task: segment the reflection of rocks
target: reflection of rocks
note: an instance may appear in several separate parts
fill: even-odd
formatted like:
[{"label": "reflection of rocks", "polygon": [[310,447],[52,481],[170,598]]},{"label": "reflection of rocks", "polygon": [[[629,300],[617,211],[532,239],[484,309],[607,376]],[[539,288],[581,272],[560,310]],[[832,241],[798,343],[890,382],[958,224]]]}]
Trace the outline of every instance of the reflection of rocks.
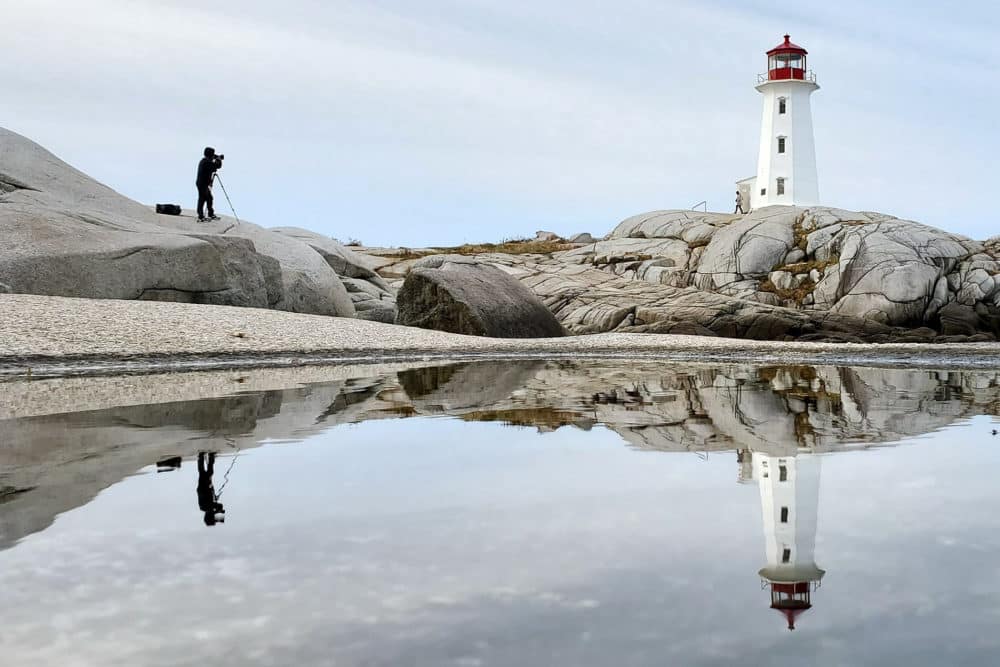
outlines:
[{"label": "reflection of rocks", "polygon": [[[90,501],[99,491],[169,456],[191,458],[199,451],[232,452],[270,442],[301,440],[339,424],[386,418],[451,415],[470,421],[495,421],[547,431],[571,425],[586,430],[599,423],[619,434],[631,447],[660,451],[754,450],[778,457],[893,442],[946,426],[956,420],[979,414],[1000,415],[1000,373],[797,366],[756,368],[744,366],[718,368],[696,365],[587,360],[518,362],[495,361],[424,368],[401,366],[371,368],[369,378],[347,379],[365,369],[312,368],[181,374],[138,378],[94,378],[7,384],[0,415],[37,415],[18,419],[0,419],[0,548],[49,525],[57,514]],[[52,406],[71,404],[91,409],[85,413],[51,414]],[[159,403],[136,405],[137,397]]]},{"label": "reflection of rocks", "polygon": [[[0,524],[0,549],[27,535],[47,527],[57,514],[90,501],[98,492],[145,467],[163,459],[179,456],[190,459],[200,451],[216,451],[224,455],[258,446],[266,440],[298,440],[323,430],[330,424],[356,420],[357,412],[351,409],[364,402],[366,419],[380,417],[383,406],[376,398],[382,381],[371,379],[251,393],[207,400],[124,407],[65,415],[50,415],[0,422],[0,496],[6,498]],[[332,420],[325,418],[331,411],[339,417]]]},{"label": "reflection of rocks", "polygon": [[661,363],[624,364],[620,362],[584,361],[536,363],[532,369],[522,369],[517,388],[507,361],[406,372],[399,374],[416,414],[449,414],[472,420],[494,419],[520,425],[533,424],[544,430],[566,425],[605,424],[635,447],[665,451],[713,451],[744,448],[783,454],[804,450],[833,451],[847,444],[884,443],[924,433],[971,414],[1000,414],[1000,374],[822,366],[711,369],[694,365],[664,369]]},{"label": "reflection of rocks", "polygon": [[496,405],[504,401],[516,390],[524,386],[538,371],[543,366],[543,362],[519,362],[500,361],[471,364],[458,364],[446,366],[403,371],[399,373],[399,380],[417,411],[422,414],[454,414],[458,411]]}]

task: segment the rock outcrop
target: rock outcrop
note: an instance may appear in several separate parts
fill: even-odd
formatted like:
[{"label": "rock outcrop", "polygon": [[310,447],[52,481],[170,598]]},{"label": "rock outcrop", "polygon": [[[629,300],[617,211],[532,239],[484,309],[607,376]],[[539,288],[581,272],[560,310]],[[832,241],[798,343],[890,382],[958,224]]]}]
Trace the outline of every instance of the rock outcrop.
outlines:
[{"label": "rock outcrop", "polygon": [[[140,299],[280,309],[293,312],[354,317],[490,336],[529,337],[606,332],[685,333],[781,340],[960,342],[994,340],[1000,335],[1000,237],[982,242],[883,214],[826,208],[768,207],[743,216],[685,211],[656,211],[626,219],[602,240],[580,233],[560,251],[543,254],[487,254],[442,260],[436,249],[352,250],[333,240],[300,228],[269,229],[229,219],[199,225],[191,216],[164,216],[101,185],[22,136],[0,128],[0,292],[112,299]],[[553,232],[538,232],[539,241],[562,240]]]},{"label": "rock outcrop", "polygon": [[164,216],[111,190],[70,166],[30,140],[0,128],[0,238],[0,292],[96,298],[163,300],[276,309],[324,315],[355,316],[355,308],[338,274],[309,244],[249,223],[226,219],[204,225],[187,216]]},{"label": "rock outcrop", "polygon": [[534,293],[518,281],[497,268],[458,256],[441,255],[427,258],[418,263],[408,274],[398,295],[397,323],[405,325],[463,334],[505,338],[539,338],[563,336],[564,332],[558,321]]},{"label": "rock outcrop", "polygon": [[[686,333],[779,340],[958,342],[994,340],[1000,331],[1000,239],[981,243],[917,223],[875,213],[859,213],[830,208],[769,207],[744,216],[682,211],[658,211],[629,218],[618,225],[607,238],[575,249],[543,255],[478,255],[474,260],[498,267],[521,280],[539,296],[571,334],[610,332]],[[385,275],[406,275],[401,263],[382,266]]]},{"label": "rock outcrop", "polygon": [[395,291],[374,269],[374,263],[368,258],[357,253],[335,240],[305,229],[290,227],[281,227],[270,230],[306,244],[319,254],[339,276],[360,318],[389,323],[393,323],[396,315]]}]

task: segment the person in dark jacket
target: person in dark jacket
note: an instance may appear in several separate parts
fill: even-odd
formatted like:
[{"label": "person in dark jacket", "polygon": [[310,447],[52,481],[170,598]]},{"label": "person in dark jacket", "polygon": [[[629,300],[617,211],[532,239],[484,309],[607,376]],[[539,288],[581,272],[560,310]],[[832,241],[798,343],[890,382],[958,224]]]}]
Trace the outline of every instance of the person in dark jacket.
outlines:
[{"label": "person in dark jacket", "polygon": [[[207,146],[204,150],[204,157],[199,161],[196,184],[198,191],[198,199],[197,212],[199,221],[203,222],[208,219],[215,220],[219,219],[214,213],[214,201],[212,190],[215,174],[222,166],[223,157],[216,155],[214,148]],[[204,214],[204,209],[207,204],[208,218]]]},{"label": "person in dark jacket", "polygon": [[206,452],[200,452],[198,456],[198,479],[197,492],[199,508],[203,514],[203,519],[206,526],[212,526],[225,521],[225,513],[224,506],[219,502],[214,487],[213,481],[215,453],[207,453],[207,468],[206,464]]}]

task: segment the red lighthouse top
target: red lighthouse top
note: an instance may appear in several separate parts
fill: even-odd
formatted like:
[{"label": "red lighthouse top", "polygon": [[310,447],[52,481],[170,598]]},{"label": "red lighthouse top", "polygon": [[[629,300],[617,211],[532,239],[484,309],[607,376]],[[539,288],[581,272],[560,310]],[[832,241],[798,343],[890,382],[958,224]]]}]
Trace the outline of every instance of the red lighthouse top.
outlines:
[{"label": "red lighthouse top", "polygon": [[802,47],[790,42],[790,36],[786,34],[784,38],[784,42],[767,52],[768,60],[768,71],[767,80],[771,81],[782,80],[806,80],[807,51]]},{"label": "red lighthouse top", "polygon": [[790,35],[786,34],[784,37],[784,42],[767,52],[768,57],[779,53],[795,53],[805,55],[808,53],[804,48],[795,44],[790,41]]}]

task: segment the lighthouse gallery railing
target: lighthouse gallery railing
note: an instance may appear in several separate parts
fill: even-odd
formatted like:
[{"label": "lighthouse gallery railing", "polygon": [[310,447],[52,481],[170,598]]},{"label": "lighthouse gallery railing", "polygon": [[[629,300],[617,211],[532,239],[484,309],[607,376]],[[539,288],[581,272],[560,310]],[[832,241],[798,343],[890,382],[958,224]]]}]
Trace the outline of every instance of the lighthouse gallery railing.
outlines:
[{"label": "lighthouse gallery railing", "polygon": [[757,83],[760,84],[766,83],[770,81],[805,81],[813,83],[816,83],[816,74],[812,69],[803,73],[802,77],[798,78],[793,76],[785,76],[778,78],[771,78],[769,71],[758,75],[757,78]]}]

